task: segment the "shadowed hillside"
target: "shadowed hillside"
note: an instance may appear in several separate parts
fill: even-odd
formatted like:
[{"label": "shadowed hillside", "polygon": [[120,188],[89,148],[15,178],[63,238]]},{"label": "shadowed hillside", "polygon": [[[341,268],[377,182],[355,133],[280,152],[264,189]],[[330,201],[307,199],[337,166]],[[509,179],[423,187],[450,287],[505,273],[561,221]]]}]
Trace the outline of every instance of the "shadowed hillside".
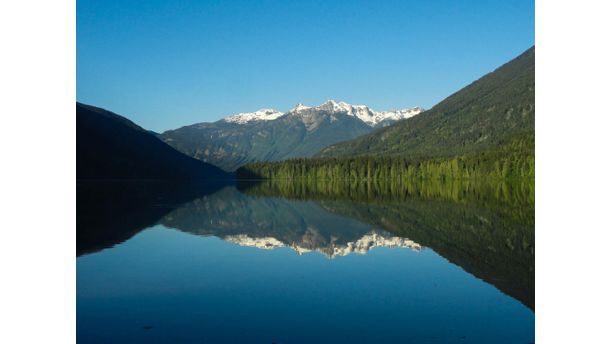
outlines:
[{"label": "shadowed hillside", "polygon": [[155,136],[127,119],[111,112],[95,107],[83,104],[77,102],[76,106],[77,140],[77,180],[104,179],[197,180],[201,181],[210,180],[230,179],[232,176],[214,166],[189,157],[177,151],[160,140]]}]

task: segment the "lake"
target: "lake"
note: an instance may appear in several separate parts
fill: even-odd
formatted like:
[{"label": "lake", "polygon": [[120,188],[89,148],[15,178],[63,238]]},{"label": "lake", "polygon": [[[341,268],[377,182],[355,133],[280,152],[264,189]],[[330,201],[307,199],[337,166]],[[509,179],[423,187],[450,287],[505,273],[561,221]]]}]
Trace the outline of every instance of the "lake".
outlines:
[{"label": "lake", "polygon": [[77,342],[82,343],[534,343],[534,208],[532,183],[499,184],[437,183],[404,185],[367,183],[262,183],[202,186],[155,183],[77,183]]}]

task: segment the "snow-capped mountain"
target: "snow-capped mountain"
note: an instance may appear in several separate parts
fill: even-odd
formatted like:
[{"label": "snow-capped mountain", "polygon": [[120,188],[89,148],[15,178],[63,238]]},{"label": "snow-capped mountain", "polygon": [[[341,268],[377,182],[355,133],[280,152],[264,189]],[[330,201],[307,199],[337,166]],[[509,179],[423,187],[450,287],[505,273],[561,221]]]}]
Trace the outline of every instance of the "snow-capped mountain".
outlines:
[{"label": "snow-capped mountain", "polygon": [[312,157],[323,149],[339,142],[350,140],[401,119],[409,118],[420,113],[424,110],[418,107],[408,109],[378,112],[364,105],[352,105],[345,102],[330,100],[313,107],[300,104],[285,112],[267,108],[252,112],[239,113],[211,123],[199,123],[168,131],[158,135],[162,140],[184,154],[215,165],[227,171],[234,171],[242,165],[256,161],[273,161],[291,158]]},{"label": "snow-capped mountain", "polygon": [[224,122],[243,124],[255,121],[267,121],[274,120],[284,115],[295,115],[299,116],[314,111],[324,111],[324,112],[345,114],[359,119],[370,126],[373,127],[385,122],[409,118],[419,114],[425,110],[419,107],[404,109],[378,112],[371,109],[365,105],[352,105],[341,101],[329,100],[318,106],[312,107],[306,106],[300,103],[293,108],[284,113],[271,109],[263,109],[253,112],[241,113],[229,116],[223,119]]}]

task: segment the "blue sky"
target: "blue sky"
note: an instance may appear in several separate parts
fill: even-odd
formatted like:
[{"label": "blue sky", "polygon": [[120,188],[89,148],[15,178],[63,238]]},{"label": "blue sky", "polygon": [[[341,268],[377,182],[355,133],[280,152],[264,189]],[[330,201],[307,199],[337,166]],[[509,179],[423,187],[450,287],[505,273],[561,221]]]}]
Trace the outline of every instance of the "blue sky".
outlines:
[{"label": "blue sky", "polygon": [[534,1],[356,1],[155,1],[77,0],[77,100],[108,109],[125,116],[147,129],[162,131],[198,122],[213,121],[232,113],[251,111],[266,107],[284,111],[301,102],[307,105],[317,105],[328,99],[342,100],[354,104],[365,104],[376,110],[383,110],[417,106],[429,108],[457,90],[516,56],[534,44]]}]

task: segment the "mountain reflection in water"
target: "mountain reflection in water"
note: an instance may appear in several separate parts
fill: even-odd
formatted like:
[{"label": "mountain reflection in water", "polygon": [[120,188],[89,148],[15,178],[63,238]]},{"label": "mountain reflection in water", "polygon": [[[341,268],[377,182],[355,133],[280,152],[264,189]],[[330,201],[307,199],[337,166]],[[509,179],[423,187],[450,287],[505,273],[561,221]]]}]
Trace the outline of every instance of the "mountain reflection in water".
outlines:
[{"label": "mountain reflection in water", "polygon": [[77,183],[77,341],[91,343],[261,342],[267,343],[360,342],[419,342],[528,343],[534,340],[534,221],[533,184],[467,183],[302,183],[268,182],[232,185],[204,185],[161,183]]},{"label": "mountain reflection in water", "polygon": [[260,183],[242,183],[238,187],[221,185],[204,187],[163,185],[134,187],[103,185],[77,185],[77,255],[89,253],[123,242],[141,230],[156,224],[201,236],[214,236],[235,244],[263,249],[288,247],[300,254],[316,251],[332,259],[353,253],[364,254],[377,247],[407,248],[417,251],[426,246],[463,269],[534,309],[534,183],[430,183],[412,184],[374,183],[305,183],[264,181]]},{"label": "mountain reflection in water", "polygon": [[364,254],[376,247],[403,247],[418,250],[420,245],[407,238],[394,236],[370,224],[361,222],[345,216],[331,213],[315,202],[309,201],[299,201],[273,197],[253,197],[240,192],[234,188],[227,187],[217,193],[197,199],[169,213],[159,221],[164,226],[199,235],[212,235],[239,245],[268,249],[283,247],[290,247],[299,254],[310,252],[318,252],[330,258],[347,255],[354,252]]},{"label": "mountain reflection in water", "polygon": [[329,213],[349,217],[388,232],[395,236],[408,238],[431,249],[468,272],[484,280],[533,309],[535,294],[535,212],[534,181],[507,183],[495,181],[469,182],[448,182],[432,181],[416,183],[346,182],[309,182],[269,181],[253,184],[246,183],[238,185],[239,189],[246,194],[259,197],[281,197],[294,200],[313,200]]},{"label": "mountain reflection in water", "polygon": [[320,253],[332,259],[341,256],[345,256],[352,253],[365,254],[372,249],[377,247],[398,248],[409,248],[415,251],[421,250],[421,245],[405,238],[391,236],[386,232],[373,230],[371,233],[367,234],[355,241],[340,245],[336,245],[320,248],[313,245],[293,243],[291,245],[287,245],[273,237],[250,237],[244,234],[227,236],[222,239],[241,246],[254,247],[261,249],[273,249],[288,246],[299,254],[309,253],[315,251]]}]

